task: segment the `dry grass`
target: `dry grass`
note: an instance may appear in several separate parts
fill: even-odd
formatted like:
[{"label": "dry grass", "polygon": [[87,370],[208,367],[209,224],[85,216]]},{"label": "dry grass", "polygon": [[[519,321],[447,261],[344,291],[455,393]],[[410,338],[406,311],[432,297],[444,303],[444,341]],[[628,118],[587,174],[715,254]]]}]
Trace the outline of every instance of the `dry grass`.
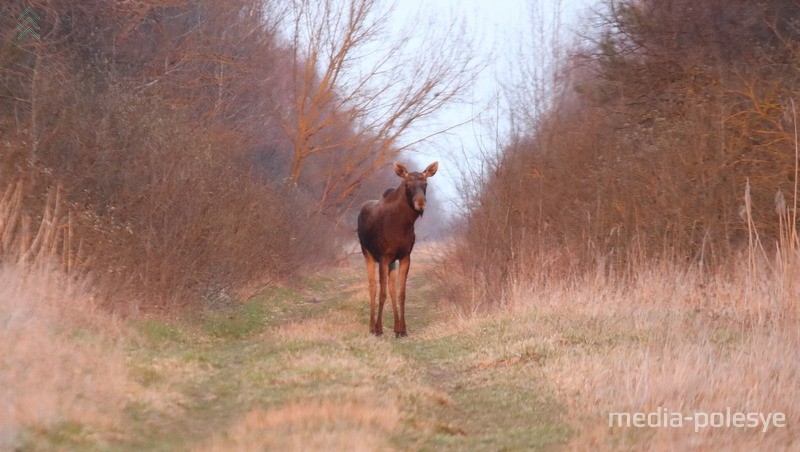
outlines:
[{"label": "dry grass", "polygon": [[66,278],[48,270],[27,268],[21,265],[5,265],[0,270],[0,372],[0,448],[11,447],[17,442],[22,429],[49,430],[65,423],[78,424],[83,430],[108,429],[119,422],[130,386],[122,351],[110,338],[116,336],[114,321],[95,309],[90,296],[71,285]]},{"label": "dry grass", "polygon": [[270,340],[297,340],[320,341],[341,340],[348,336],[356,335],[362,331],[358,324],[353,324],[350,318],[346,314],[338,312],[333,312],[325,318],[315,318],[291,322],[287,323],[276,328],[270,335]]},{"label": "dry grass", "polygon": [[[540,375],[567,406],[566,420],[576,428],[568,447],[578,450],[618,448],[652,450],[708,449],[722,447],[737,450],[772,447],[783,449],[800,445],[796,427],[800,422],[800,310],[797,305],[800,266],[782,267],[780,262],[759,261],[755,275],[748,265],[711,275],[669,264],[646,264],[630,277],[609,276],[606,272],[534,286],[516,283],[506,307],[488,316],[491,321],[510,323],[510,330],[487,341],[485,348],[477,354],[479,365],[485,368],[534,363],[540,367]],[[608,412],[654,412],[660,408],[688,415],[697,411],[724,412],[728,407],[734,412],[785,412],[787,428],[771,428],[765,433],[753,428],[704,428],[697,434],[691,424],[683,428],[609,428]],[[437,333],[445,335],[473,331],[488,320],[485,316],[466,317]]]},{"label": "dry grass", "polygon": [[[89,435],[96,431],[108,431],[119,424],[128,393],[133,387],[125,369],[125,357],[118,342],[124,327],[106,313],[97,309],[92,296],[85,286],[61,270],[69,268],[70,259],[67,254],[60,267],[53,265],[61,248],[68,246],[69,232],[56,221],[58,209],[58,195],[54,196],[38,227],[31,228],[31,220],[20,213],[19,204],[22,189],[18,186],[6,191],[0,202],[0,336],[0,449],[15,447],[27,441],[23,432],[28,431],[37,434],[58,431],[60,426],[69,425],[73,434]],[[35,235],[28,232],[39,229]]]},{"label": "dry grass", "polygon": [[317,400],[293,403],[271,410],[254,409],[245,415],[230,428],[225,436],[216,438],[208,449],[212,451],[237,450],[349,450],[360,451],[385,449],[389,435],[396,429],[399,421],[399,409],[389,400],[380,405],[375,405],[374,396],[362,399],[352,398],[344,400]]}]

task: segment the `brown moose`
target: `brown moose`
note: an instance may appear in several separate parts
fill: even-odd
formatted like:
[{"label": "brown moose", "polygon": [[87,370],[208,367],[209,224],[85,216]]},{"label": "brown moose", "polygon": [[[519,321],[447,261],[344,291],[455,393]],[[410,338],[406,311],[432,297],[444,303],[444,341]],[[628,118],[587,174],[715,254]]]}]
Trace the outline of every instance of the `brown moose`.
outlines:
[{"label": "brown moose", "polygon": [[[422,215],[426,206],[426,195],[427,179],[437,172],[439,162],[434,162],[421,173],[417,172],[409,173],[406,167],[399,163],[394,163],[395,172],[403,180],[398,188],[386,190],[381,199],[364,202],[358,217],[358,236],[367,267],[370,299],[370,332],[377,336],[382,335],[382,312],[386,298],[387,286],[391,297],[394,316],[394,330],[396,337],[402,337],[407,335],[404,312],[406,283],[410,265],[410,255],[415,242],[414,224],[417,218]],[[376,313],[376,287],[375,272],[376,262],[379,268],[380,295]],[[396,298],[395,289],[396,273],[399,269],[399,292]]]}]

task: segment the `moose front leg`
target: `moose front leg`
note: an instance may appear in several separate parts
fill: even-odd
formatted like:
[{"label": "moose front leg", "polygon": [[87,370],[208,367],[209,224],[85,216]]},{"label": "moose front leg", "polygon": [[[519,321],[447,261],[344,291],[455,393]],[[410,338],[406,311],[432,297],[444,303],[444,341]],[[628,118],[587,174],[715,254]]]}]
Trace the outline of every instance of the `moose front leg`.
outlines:
[{"label": "moose front leg", "polygon": [[410,268],[410,255],[400,259],[398,268],[399,278],[398,300],[399,316],[396,313],[396,318],[399,317],[399,322],[396,321],[394,329],[396,337],[403,337],[407,336],[407,332],[404,312],[407,276]]},{"label": "moose front leg", "polygon": [[364,251],[364,254],[368,278],[370,302],[370,334],[376,334],[376,300],[377,284],[375,275],[376,265],[376,261],[369,252]]},{"label": "moose front leg", "polygon": [[382,335],[382,313],[387,295],[388,273],[389,261],[382,259],[379,263],[379,283],[380,287],[379,292],[379,300],[378,305],[377,318],[375,324],[374,333],[377,337]]}]

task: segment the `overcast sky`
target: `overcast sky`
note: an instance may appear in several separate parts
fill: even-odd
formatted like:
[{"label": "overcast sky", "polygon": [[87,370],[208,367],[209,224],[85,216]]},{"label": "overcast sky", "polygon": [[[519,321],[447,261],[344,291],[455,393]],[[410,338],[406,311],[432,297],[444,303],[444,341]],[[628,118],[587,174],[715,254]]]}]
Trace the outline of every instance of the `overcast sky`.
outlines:
[{"label": "overcast sky", "polygon": [[[465,103],[452,106],[442,118],[445,124],[452,125],[467,121],[469,122],[445,136],[439,136],[417,147],[416,160],[423,166],[437,159],[440,163],[436,180],[430,183],[449,199],[455,199],[460,172],[469,167],[475,169],[479,166],[478,158],[480,147],[493,149],[495,145],[495,131],[488,124],[498,116],[502,120],[503,111],[492,104],[500,89],[500,84],[509,82],[516,58],[522,48],[535,41],[531,36],[533,9],[545,21],[552,21],[557,3],[561,5],[561,16],[564,23],[563,29],[567,39],[581,15],[595,0],[498,0],[493,1],[479,0],[398,0],[394,18],[399,23],[405,24],[418,15],[446,23],[455,20],[463,20],[466,24],[467,32],[476,38],[476,48],[478,59],[487,63]],[[450,205],[447,210],[454,211],[456,205]]]}]

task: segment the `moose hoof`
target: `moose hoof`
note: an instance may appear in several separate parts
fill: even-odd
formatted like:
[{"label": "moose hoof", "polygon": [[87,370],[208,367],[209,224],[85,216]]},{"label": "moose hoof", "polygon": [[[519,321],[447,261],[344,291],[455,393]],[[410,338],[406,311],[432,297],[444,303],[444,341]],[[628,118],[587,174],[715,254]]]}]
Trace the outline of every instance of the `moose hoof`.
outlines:
[{"label": "moose hoof", "polygon": [[396,338],[406,337],[407,336],[407,332],[405,331],[396,331],[395,334]]},{"label": "moose hoof", "polygon": [[370,330],[370,333],[375,336],[382,336],[382,330],[375,329],[371,329],[373,330]]}]

